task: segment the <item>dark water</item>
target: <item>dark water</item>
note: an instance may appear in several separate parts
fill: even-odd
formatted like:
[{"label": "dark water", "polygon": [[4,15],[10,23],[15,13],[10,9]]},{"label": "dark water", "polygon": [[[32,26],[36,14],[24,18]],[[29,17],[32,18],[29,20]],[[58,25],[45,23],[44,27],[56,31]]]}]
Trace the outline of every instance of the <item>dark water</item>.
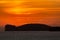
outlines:
[{"label": "dark water", "polygon": [[26,31],[12,31],[8,32],[9,31],[5,32],[0,32],[0,40],[60,40],[60,32],[55,32],[43,31],[28,31],[30,32]]}]

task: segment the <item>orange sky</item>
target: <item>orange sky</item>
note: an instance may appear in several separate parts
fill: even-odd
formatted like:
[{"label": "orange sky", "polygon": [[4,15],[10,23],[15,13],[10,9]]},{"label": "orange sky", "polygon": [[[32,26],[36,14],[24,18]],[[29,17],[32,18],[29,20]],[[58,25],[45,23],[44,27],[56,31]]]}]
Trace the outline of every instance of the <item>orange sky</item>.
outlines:
[{"label": "orange sky", "polygon": [[15,0],[11,1],[7,0],[3,0],[1,1],[0,2],[0,25],[10,24],[15,25],[22,25],[28,23],[35,23],[46,24],[56,26],[60,26],[60,4],[59,6],[60,2],[59,0],[41,0],[43,1],[39,0]]}]

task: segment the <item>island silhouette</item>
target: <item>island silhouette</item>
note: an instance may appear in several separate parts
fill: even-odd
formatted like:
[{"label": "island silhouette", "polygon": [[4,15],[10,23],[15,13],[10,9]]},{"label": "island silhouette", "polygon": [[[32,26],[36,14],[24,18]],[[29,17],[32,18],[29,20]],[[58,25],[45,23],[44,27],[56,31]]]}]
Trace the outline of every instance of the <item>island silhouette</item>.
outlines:
[{"label": "island silhouette", "polygon": [[49,26],[45,24],[26,24],[19,26],[15,27],[17,26],[8,24],[6,25],[5,26],[5,31],[60,31],[60,27],[55,26],[57,27],[55,27]]}]

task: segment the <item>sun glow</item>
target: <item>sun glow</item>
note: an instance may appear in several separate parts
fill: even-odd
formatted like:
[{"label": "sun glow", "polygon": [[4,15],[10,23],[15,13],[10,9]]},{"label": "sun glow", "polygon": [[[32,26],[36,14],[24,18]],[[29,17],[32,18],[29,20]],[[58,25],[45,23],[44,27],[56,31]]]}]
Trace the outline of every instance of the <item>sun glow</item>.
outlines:
[{"label": "sun glow", "polygon": [[24,14],[35,14],[36,10],[37,11],[41,12],[48,9],[45,8],[24,8],[16,7],[12,8],[8,8],[3,11],[9,14],[17,14],[15,15]]},{"label": "sun glow", "polygon": [[21,14],[22,10],[21,8],[17,7],[10,9],[7,11],[15,14]]},{"label": "sun glow", "polygon": [[3,25],[9,23],[7,24],[11,24],[18,25],[28,23],[40,23],[52,25],[60,25],[60,0],[0,0],[0,24],[2,24]]},{"label": "sun glow", "polygon": [[[10,1],[0,1],[0,3],[4,4],[5,5],[1,5],[5,8],[2,10],[6,13],[11,14],[17,14],[15,15],[24,14],[35,14],[33,12],[37,10],[45,10],[45,8],[33,8],[35,7],[30,8],[33,3],[32,4],[32,0],[31,2],[20,0],[14,0]],[[29,6],[30,6],[30,7],[29,8]]]}]

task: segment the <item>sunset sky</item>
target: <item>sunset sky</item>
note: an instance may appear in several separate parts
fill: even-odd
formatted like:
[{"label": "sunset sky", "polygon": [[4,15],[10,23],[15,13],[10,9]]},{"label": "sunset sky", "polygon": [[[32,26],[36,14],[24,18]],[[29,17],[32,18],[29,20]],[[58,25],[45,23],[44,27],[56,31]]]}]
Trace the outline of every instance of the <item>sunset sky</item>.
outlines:
[{"label": "sunset sky", "polygon": [[45,24],[53,26],[60,26],[60,0],[0,0],[0,26],[5,26],[3,25],[9,24],[16,25],[17,26],[29,23],[36,23]]}]

